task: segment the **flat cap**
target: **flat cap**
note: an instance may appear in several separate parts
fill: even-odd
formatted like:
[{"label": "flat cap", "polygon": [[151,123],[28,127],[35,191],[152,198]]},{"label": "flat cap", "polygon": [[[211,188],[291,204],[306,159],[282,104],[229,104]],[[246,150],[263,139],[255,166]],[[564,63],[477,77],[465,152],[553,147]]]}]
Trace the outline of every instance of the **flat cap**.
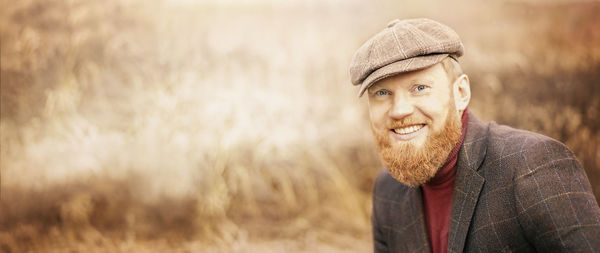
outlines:
[{"label": "flat cap", "polygon": [[419,19],[395,20],[391,21],[384,30],[375,35],[362,45],[354,55],[350,67],[350,73],[352,85],[361,85],[358,96],[362,96],[365,91],[376,82],[387,77],[406,72],[422,69],[438,63],[449,56],[456,59],[463,54],[463,45],[457,33],[449,27],[433,20],[424,18]]}]

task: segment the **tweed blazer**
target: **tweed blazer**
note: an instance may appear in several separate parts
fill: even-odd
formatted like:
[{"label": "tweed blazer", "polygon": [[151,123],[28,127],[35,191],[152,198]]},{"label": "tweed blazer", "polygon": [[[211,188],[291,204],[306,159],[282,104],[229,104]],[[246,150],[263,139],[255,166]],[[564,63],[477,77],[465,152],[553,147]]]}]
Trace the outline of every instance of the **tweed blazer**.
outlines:
[{"label": "tweed blazer", "polygon": [[[564,144],[545,136],[492,123],[483,124],[470,112],[466,135],[458,157],[448,239],[448,252],[600,252],[600,209],[591,189],[587,176],[572,152]],[[421,187],[411,188],[398,182],[384,170],[378,175],[374,186],[372,223],[375,252],[431,252],[424,218]]]}]

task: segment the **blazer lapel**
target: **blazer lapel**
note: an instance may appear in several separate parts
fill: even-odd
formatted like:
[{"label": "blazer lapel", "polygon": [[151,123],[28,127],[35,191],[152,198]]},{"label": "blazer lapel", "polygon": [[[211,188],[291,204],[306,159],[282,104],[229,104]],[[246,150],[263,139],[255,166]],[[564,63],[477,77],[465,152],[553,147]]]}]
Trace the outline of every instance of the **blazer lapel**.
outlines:
[{"label": "blazer lapel", "polygon": [[469,112],[469,118],[467,130],[463,144],[458,155],[457,167],[450,221],[450,229],[448,239],[448,252],[462,252],[465,245],[466,238],[476,204],[478,200],[480,192],[484,184],[484,178],[477,172],[486,154],[486,147],[488,130],[488,126],[479,121],[474,115]]},{"label": "blazer lapel", "polygon": [[414,207],[412,211],[416,213],[410,217],[415,217],[414,223],[416,222],[415,230],[406,232],[413,233],[417,234],[419,239],[412,241],[414,245],[413,249],[418,249],[410,252],[431,252],[431,249],[429,243],[426,226],[423,207],[422,192],[421,187],[413,188],[412,195],[414,196],[410,199],[414,202],[410,205]]},{"label": "blazer lapel", "polygon": [[392,231],[388,236],[390,252],[431,252],[430,248],[426,228],[423,212],[422,193],[420,188],[410,188],[403,185],[393,179],[389,179],[394,181],[392,187],[381,188],[388,192],[381,192],[379,196],[395,196],[390,200],[380,199],[379,201],[386,201],[389,205],[387,209],[381,211],[384,217],[390,217],[380,226],[390,228]]}]

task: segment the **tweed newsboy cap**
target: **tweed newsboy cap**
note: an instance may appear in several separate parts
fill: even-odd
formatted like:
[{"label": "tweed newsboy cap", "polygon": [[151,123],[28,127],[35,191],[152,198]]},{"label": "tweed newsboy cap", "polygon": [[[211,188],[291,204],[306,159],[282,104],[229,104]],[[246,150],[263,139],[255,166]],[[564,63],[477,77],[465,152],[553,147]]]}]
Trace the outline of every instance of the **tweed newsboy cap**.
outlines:
[{"label": "tweed newsboy cap", "polygon": [[355,85],[361,85],[358,96],[362,96],[365,91],[376,82],[387,77],[406,72],[422,69],[438,63],[449,56],[456,59],[463,54],[463,45],[457,33],[449,27],[433,20],[424,18],[419,19],[395,20],[391,21],[384,30],[374,36],[362,45],[354,55],[350,67],[351,82]]}]

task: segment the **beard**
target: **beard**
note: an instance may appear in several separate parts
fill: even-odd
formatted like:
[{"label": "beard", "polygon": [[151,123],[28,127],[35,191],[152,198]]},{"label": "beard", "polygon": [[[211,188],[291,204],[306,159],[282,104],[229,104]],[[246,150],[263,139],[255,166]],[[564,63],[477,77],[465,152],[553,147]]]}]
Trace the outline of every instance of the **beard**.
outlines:
[{"label": "beard", "polygon": [[443,128],[439,131],[435,132],[429,131],[425,141],[421,147],[409,142],[398,142],[392,143],[389,134],[390,129],[397,128],[414,124],[424,123],[431,127],[431,120],[420,120],[413,118],[407,118],[400,121],[394,121],[388,123],[386,129],[376,130],[371,123],[371,129],[374,135],[380,156],[389,173],[398,181],[410,187],[416,187],[426,183],[435,176],[439,168],[443,166],[453,148],[455,147],[461,136],[461,122],[456,112],[450,109]]}]

